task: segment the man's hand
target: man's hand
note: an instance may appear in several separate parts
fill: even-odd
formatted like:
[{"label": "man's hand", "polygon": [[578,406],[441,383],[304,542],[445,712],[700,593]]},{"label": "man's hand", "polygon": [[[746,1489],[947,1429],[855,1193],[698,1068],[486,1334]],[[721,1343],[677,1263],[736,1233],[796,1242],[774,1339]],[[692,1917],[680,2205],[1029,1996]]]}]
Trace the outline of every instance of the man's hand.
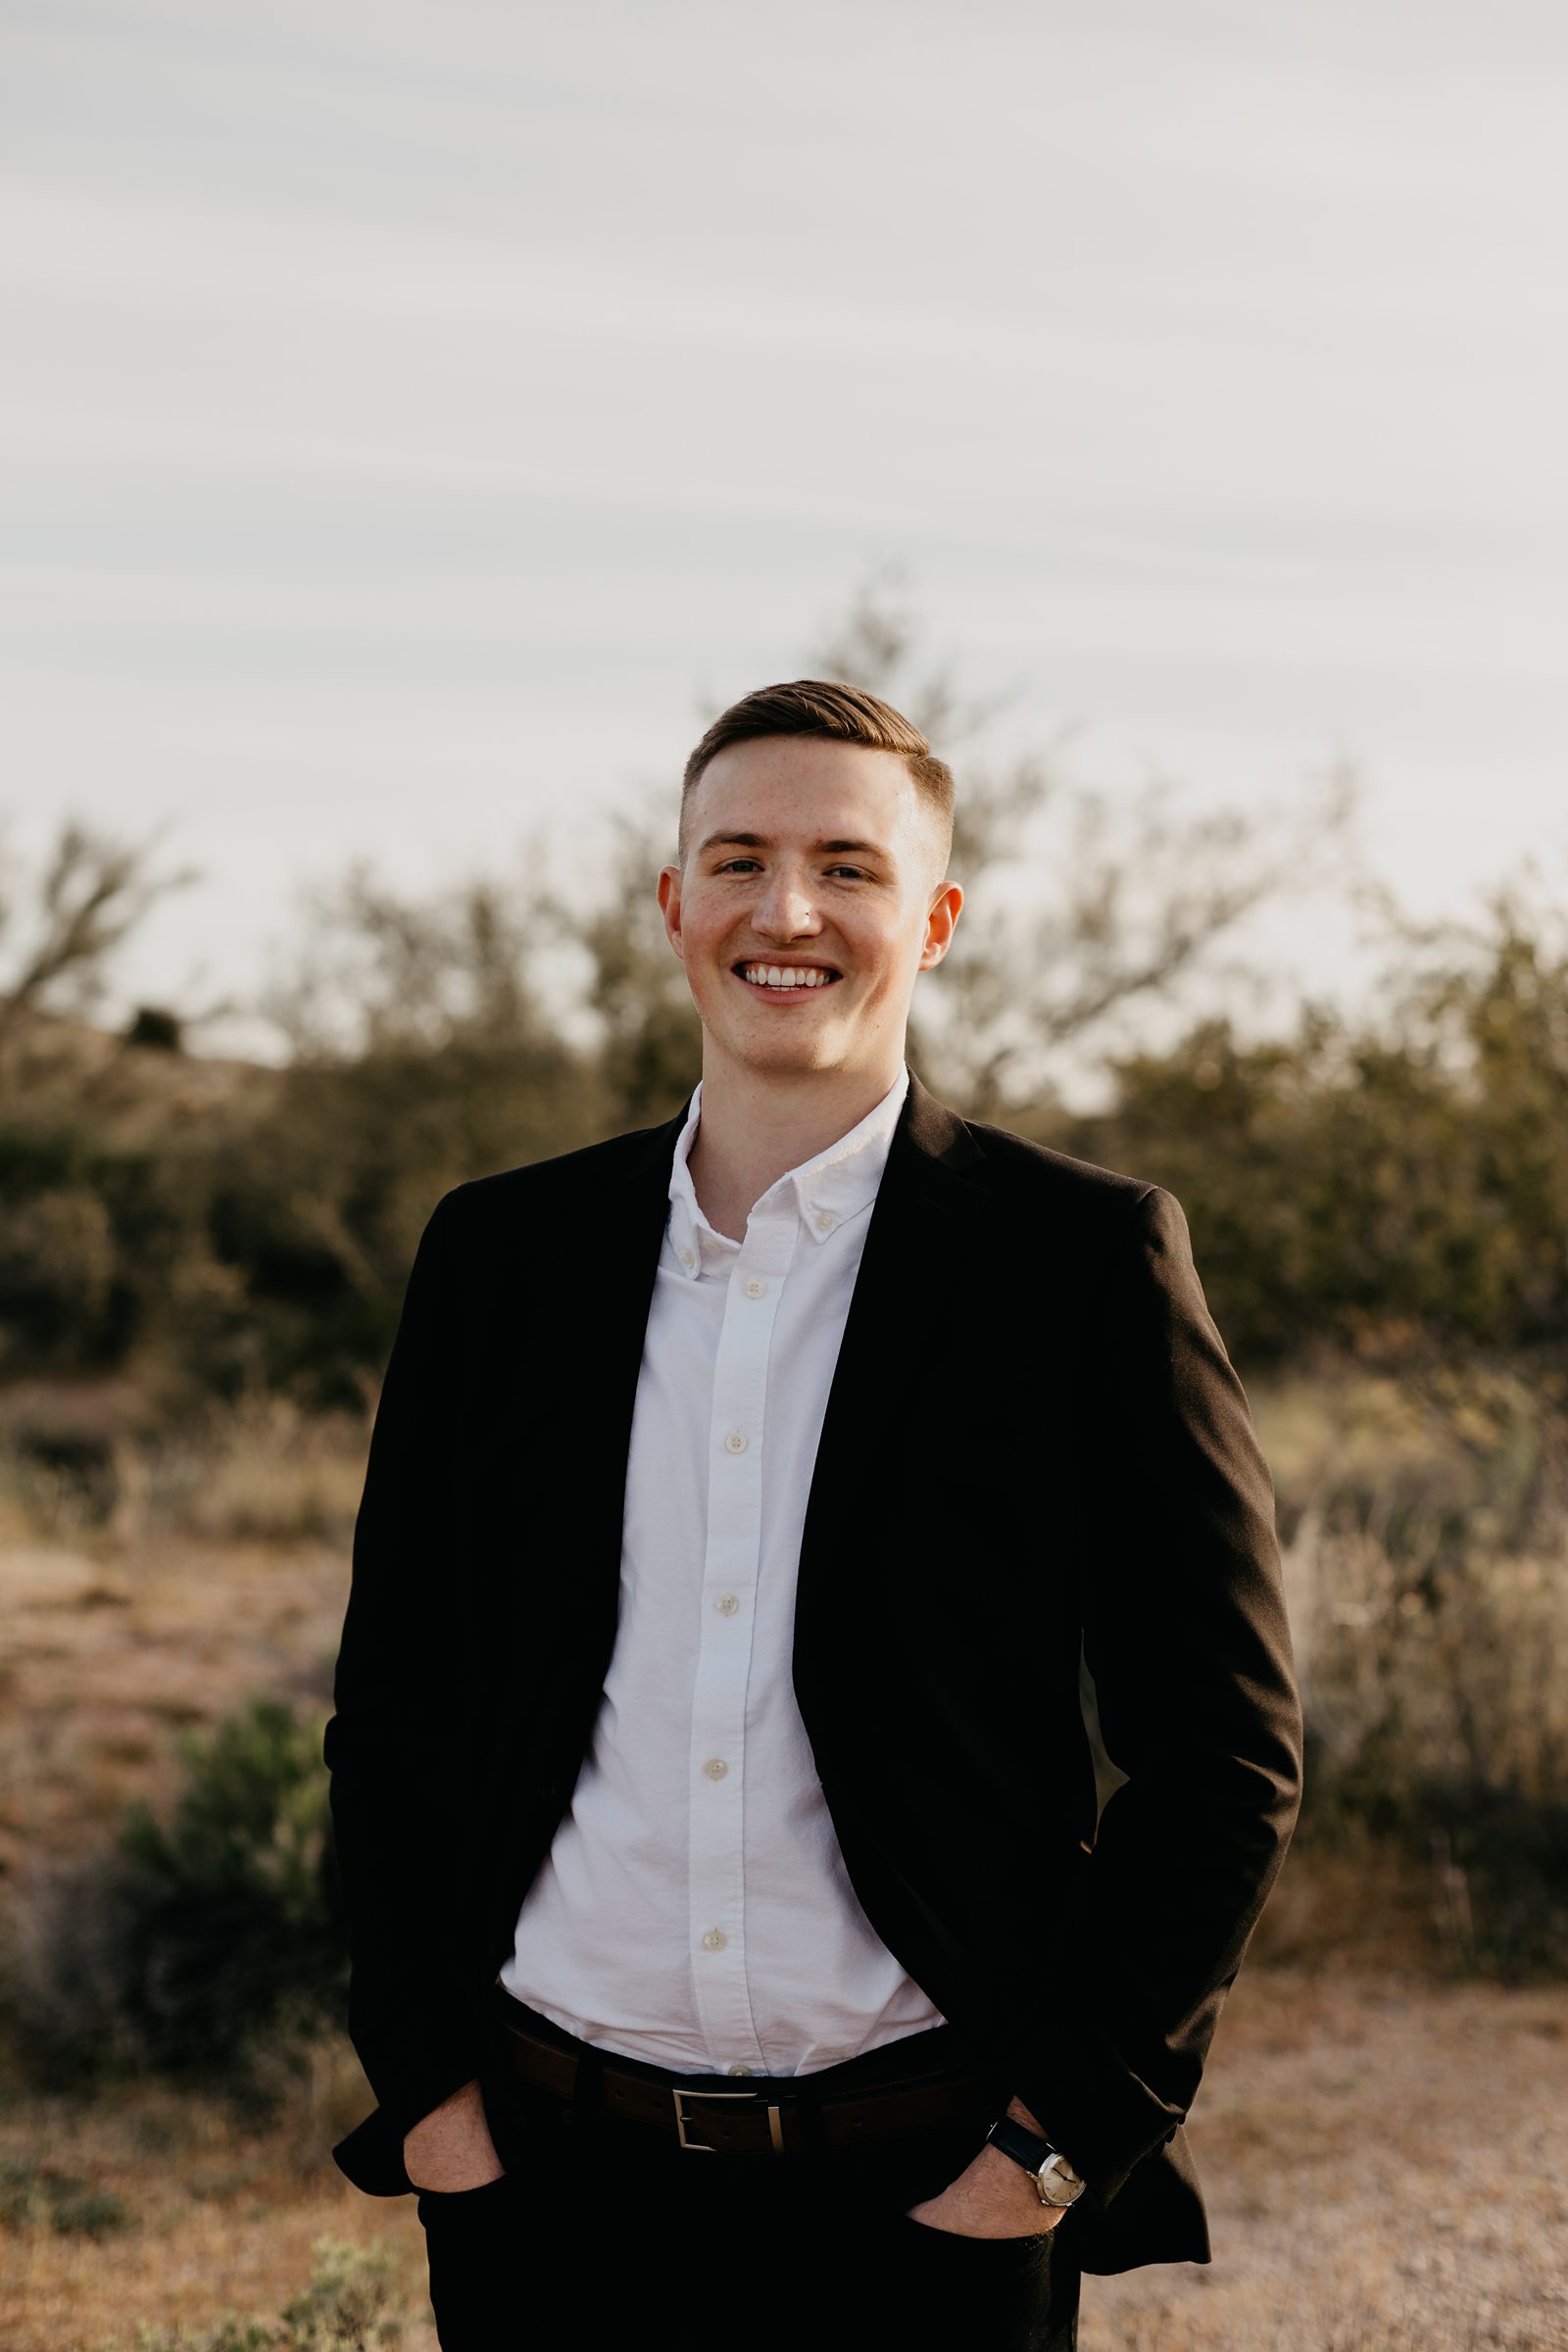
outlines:
[{"label": "man's hand", "polygon": [[500,2177],[504,2171],[489,2131],[477,2078],[456,2091],[416,2123],[403,2137],[404,2166],[415,2188],[447,2191],[477,2187]]},{"label": "man's hand", "polygon": [[[938,2195],[912,2207],[907,2217],[933,2229],[970,2237],[1013,2237],[1049,2233],[1070,2208],[1043,2206],[1029,2177],[1018,2164],[986,2143],[959,2177]],[[1007,2114],[1041,2137],[1041,2126],[1016,2098],[1008,2105]]]}]

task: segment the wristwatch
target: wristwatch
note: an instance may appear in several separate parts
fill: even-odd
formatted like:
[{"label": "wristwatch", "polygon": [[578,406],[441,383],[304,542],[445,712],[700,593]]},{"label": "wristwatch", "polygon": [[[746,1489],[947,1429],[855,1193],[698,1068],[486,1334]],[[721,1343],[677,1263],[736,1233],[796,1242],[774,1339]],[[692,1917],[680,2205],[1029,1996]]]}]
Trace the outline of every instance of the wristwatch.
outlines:
[{"label": "wristwatch", "polygon": [[1054,2208],[1069,2206],[1083,2193],[1086,2182],[1064,2154],[1006,2115],[993,2125],[987,2140],[1032,2176],[1041,2204]]}]

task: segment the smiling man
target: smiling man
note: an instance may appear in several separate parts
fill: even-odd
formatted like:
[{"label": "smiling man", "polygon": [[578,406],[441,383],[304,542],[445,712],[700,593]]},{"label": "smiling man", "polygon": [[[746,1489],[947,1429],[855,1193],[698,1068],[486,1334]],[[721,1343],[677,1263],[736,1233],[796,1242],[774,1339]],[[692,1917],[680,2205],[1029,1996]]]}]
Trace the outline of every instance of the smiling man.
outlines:
[{"label": "smiling man", "polygon": [[[460,1187],[439,1202],[417,1251],[373,1433],[325,1751],[354,1952],[349,2027],[380,2105],[333,2153],[372,2194],[416,2190],[444,2352],[563,2341],[605,2347],[662,2327],[747,2344],[1072,2346],[1081,2273],[1209,2257],[1203,2209],[1183,2130],[1220,2009],[1288,1841],[1299,1791],[1300,1733],[1266,1469],[1168,1193],[956,1117],[905,1065],[911,992],[951,945],[963,895],[951,878],[952,774],[907,718],[851,685],[803,680],[755,692],[716,719],[687,763],[677,860],[659,875],[660,906],[704,1026],[702,1083],[665,1126]],[[1100,1817],[1078,1685],[1087,1655],[1107,1749],[1125,1777]]]}]

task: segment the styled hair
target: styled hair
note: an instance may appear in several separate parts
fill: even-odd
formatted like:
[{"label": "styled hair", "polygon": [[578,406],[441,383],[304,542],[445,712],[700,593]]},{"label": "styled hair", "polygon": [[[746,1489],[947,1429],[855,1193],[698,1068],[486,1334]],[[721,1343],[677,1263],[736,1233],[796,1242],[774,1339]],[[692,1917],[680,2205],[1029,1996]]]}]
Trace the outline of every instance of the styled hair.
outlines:
[{"label": "styled hair", "polygon": [[949,765],[933,754],[924,732],[892,706],[867,691],[845,682],[807,679],[756,688],[715,718],[688,759],[684,772],[680,814],[679,855],[683,862],[688,843],[688,814],[694,792],[707,766],[720,753],[734,744],[769,737],[817,737],[902,755],[912,780],[940,820],[942,871],[951,853],[955,782]]}]

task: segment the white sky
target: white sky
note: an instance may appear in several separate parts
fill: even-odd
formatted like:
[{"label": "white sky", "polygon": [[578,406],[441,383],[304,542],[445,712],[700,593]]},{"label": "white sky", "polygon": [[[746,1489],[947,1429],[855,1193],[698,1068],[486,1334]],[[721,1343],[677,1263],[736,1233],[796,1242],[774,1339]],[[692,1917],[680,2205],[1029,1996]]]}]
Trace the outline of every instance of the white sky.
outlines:
[{"label": "white sky", "polygon": [[1419,906],[1449,906],[1530,847],[1568,848],[1564,598],[1568,18],[1555,0],[1127,0],[695,4],[235,0],[6,0],[0,56],[9,746],[0,799],[18,846],[39,845],[68,810],[137,833],[167,821],[167,855],[207,877],[164,908],[127,969],[127,993],[185,1000],[252,986],[303,882],[366,851],[409,884],[508,860],[534,825],[591,846],[584,819],[676,775],[709,703],[783,674],[873,565],[905,564],[939,644],[976,685],[1016,684],[1015,735],[1081,720],[1107,775],[1154,762],[1217,793],[1282,793],[1343,750],[1367,772],[1374,855]]}]

